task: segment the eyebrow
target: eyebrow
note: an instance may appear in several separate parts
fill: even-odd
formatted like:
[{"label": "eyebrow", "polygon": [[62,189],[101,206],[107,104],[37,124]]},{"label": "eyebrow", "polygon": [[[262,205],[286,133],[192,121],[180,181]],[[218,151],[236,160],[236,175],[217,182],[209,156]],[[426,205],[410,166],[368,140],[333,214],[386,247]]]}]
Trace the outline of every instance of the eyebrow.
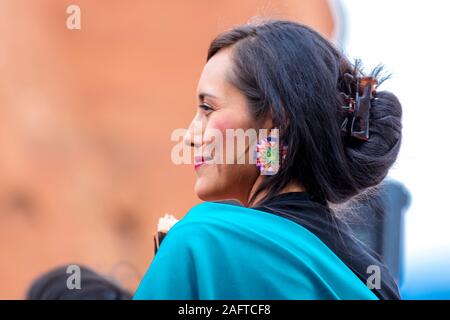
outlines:
[{"label": "eyebrow", "polygon": [[205,92],[200,92],[198,95],[199,99],[202,101],[206,98],[204,97],[209,97],[214,99],[218,99],[218,97],[212,94]]}]

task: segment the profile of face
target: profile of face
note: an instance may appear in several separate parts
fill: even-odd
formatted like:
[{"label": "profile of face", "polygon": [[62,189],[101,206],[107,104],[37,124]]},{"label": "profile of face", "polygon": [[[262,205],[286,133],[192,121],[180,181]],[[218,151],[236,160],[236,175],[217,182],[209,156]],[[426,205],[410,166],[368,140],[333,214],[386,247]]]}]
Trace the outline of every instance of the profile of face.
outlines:
[{"label": "profile of face", "polygon": [[[256,166],[247,161],[243,164],[238,164],[237,158],[244,157],[248,160],[252,151],[251,141],[246,140],[245,147],[233,153],[234,163],[220,163],[209,161],[220,144],[216,144],[216,150],[207,155],[205,153],[212,139],[206,132],[220,131],[225,138],[227,129],[254,129],[258,130],[258,121],[252,117],[245,95],[228,81],[229,72],[232,68],[231,48],[226,48],[221,50],[206,63],[200,77],[197,88],[198,106],[194,117],[184,138],[184,142],[194,148],[195,160],[195,169],[197,177],[195,185],[195,192],[199,198],[205,201],[213,201],[231,199],[235,199],[246,205],[257,180],[259,176],[259,172]],[[227,152],[225,142],[220,146],[223,156]]]}]

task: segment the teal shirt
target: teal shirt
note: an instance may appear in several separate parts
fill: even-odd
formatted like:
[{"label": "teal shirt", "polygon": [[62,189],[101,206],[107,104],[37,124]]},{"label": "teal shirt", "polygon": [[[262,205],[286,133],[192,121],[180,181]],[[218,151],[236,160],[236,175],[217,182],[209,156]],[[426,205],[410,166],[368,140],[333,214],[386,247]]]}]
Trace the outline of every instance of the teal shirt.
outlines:
[{"label": "teal shirt", "polygon": [[232,300],[251,299],[379,299],[320,239],[299,224],[282,217],[262,211],[226,204],[204,202],[194,207],[178,222],[172,227],[164,239],[147,272],[135,294],[134,299],[165,299],[172,300],[187,299],[228,299]]}]

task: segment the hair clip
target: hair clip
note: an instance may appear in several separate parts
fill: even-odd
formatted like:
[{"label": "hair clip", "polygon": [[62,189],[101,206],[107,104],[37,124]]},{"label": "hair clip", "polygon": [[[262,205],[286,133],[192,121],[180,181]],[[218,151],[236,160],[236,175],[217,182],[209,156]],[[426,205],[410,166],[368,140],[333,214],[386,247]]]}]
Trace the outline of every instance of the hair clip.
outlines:
[{"label": "hair clip", "polygon": [[[375,77],[355,77],[347,72],[344,76],[344,80],[348,90],[349,94],[341,92],[341,96],[345,99],[346,105],[342,106],[342,110],[347,114],[341,126],[341,130],[346,133],[347,136],[353,137],[359,140],[366,141],[369,139],[369,119],[370,115],[371,101],[376,94],[377,79]],[[355,81],[356,78],[356,87],[357,89],[353,96],[351,88],[351,83]]]}]

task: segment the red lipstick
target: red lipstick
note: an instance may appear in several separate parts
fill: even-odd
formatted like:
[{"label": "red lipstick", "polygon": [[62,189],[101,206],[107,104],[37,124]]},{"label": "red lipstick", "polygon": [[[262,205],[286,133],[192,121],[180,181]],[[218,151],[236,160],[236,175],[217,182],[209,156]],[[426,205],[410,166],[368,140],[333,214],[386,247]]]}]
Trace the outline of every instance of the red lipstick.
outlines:
[{"label": "red lipstick", "polygon": [[205,163],[203,156],[199,156],[201,157],[195,157],[194,162],[194,169],[196,170]]}]

